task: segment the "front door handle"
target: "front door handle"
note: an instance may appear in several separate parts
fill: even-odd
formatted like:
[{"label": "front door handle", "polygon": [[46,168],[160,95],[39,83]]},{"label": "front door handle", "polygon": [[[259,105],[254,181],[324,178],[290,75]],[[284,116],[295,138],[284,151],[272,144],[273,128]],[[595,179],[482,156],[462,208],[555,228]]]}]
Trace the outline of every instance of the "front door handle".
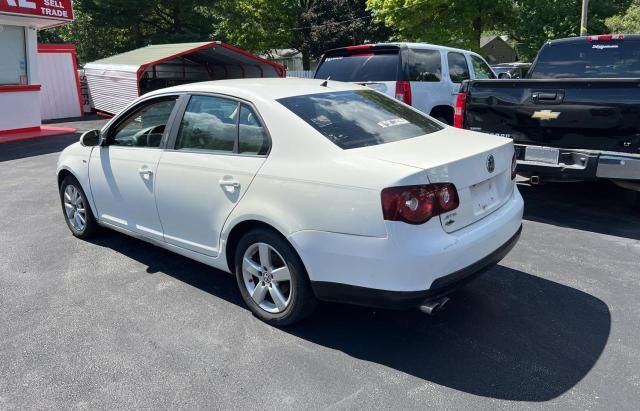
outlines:
[{"label": "front door handle", "polygon": [[232,193],[236,190],[240,188],[240,184],[238,181],[232,180],[226,180],[224,179],[219,181],[219,183],[223,188],[226,192]]},{"label": "front door handle", "polygon": [[238,188],[240,187],[240,183],[236,181],[232,180],[220,180],[220,185],[224,187]]}]

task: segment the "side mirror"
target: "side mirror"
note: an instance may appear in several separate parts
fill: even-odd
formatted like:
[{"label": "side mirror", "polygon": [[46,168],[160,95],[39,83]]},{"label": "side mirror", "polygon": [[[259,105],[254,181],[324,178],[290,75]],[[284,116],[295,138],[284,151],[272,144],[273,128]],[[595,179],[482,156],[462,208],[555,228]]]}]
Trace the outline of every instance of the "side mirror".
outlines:
[{"label": "side mirror", "polygon": [[500,73],[498,76],[499,79],[510,79],[512,78],[510,74],[511,73],[503,72],[505,73]]},{"label": "side mirror", "polygon": [[98,130],[92,130],[86,132],[82,134],[79,141],[82,146],[89,147],[97,146],[99,144],[100,140],[100,131]]}]

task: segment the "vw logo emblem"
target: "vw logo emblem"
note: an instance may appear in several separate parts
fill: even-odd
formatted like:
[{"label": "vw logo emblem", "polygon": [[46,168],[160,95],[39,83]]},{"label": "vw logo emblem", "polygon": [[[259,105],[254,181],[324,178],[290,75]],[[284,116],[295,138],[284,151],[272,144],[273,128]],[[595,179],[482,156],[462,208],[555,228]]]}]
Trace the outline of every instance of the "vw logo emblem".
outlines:
[{"label": "vw logo emblem", "polygon": [[488,172],[493,173],[495,169],[495,160],[493,155],[489,155],[487,159],[486,167]]}]

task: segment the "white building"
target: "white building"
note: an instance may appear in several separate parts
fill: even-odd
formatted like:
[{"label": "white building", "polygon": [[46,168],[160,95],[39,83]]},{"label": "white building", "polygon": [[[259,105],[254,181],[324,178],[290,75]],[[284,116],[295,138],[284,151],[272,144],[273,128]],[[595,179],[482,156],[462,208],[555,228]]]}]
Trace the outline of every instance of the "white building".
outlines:
[{"label": "white building", "polygon": [[0,65],[0,133],[9,133],[24,130],[40,129],[41,121],[40,95],[41,85],[38,67],[38,51],[37,36],[38,30],[70,22],[73,20],[73,14],[71,0],[0,0],[0,48],[1,52]]},{"label": "white building", "polygon": [[303,64],[302,53],[295,49],[274,49],[260,56],[264,58],[284,66],[287,71],[287,75],[290,77],[302,77],[311,78],[313,77],[313,73],[317,67],[318,61],[314,59],[311,59],[310,64],[310,70],[303,70]]}]

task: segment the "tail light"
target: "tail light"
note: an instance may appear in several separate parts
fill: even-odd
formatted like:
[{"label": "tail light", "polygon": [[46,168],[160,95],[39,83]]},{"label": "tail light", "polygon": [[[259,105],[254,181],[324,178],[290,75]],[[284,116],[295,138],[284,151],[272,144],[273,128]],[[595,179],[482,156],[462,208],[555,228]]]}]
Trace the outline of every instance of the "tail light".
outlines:
[{"label": "tail light", "polygon": [[462,92],[457,95],[454,111],[454,127],[459,128],[464,128],[464,118],[466,107],[467,97],[466,93]]},{"label": "tail light", "polygon": [[395,94],[395,98],[409,105],[413,104],[412,103],[412,99],[411,88],[410,82],[406,81],[397,81],[396,84]]},{"label": "tail light", "polygon": [[515,151],[512,158],[511,171],[511,177],[513,181],[516,177],[517,173],[517,157]]},{"label": "tail light", "polygon": [[622,34],[609,34],[607,35],[601,35],[587,36],[587,40],[590,41],[609,41],[624,40],[624,35]]},{"label": "tail light", "polygon": [[425,223],[433,217],[456,209],[459,205],[459,199],[456,187],[452,184],[446,183],[444,184],[416,185],[409,186],[393,187],[383,189],[381,195],[382,206],[384,219],[390,221],[402,221],[410,224],[417,225]]}]

